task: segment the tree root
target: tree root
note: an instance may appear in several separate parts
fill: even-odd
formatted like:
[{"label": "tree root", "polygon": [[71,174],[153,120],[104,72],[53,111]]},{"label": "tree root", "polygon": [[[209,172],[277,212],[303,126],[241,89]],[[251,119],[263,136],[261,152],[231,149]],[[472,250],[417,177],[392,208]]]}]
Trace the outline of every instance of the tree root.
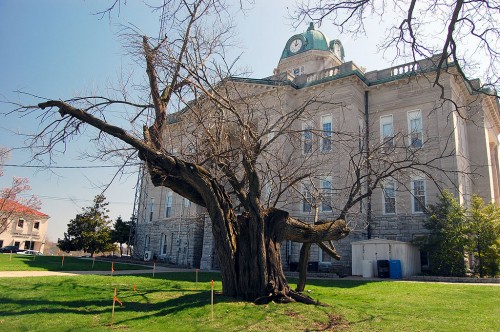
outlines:
[{"label": "tree root", "polygon": [[280,303],[300,302],[301,303],[315,305],[320,305],[324,306],[325,305],[302,293],[293,291],[290,291],[286,294],[281,293],[277,294],[271,294],[267,296],[263,296],[256,299],[254,303],[258,305],[267,304],[271,302]]}]

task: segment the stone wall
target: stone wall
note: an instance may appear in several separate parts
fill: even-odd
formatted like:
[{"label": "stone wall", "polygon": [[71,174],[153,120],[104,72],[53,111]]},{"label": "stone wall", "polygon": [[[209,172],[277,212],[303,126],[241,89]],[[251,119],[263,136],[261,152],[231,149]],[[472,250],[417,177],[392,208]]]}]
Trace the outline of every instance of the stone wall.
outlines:
[{"label": "stone wall", "polygon": [[134,258],[143,258],[145,251],[151,251],[153,258],[164,262],[181,266],[194,267],[199,268],[200,264],[203,242],[203,217],[195,218],[170,218],[170,219],[139,224],[137,228],[136,239],[136,249],[134,252]]}]

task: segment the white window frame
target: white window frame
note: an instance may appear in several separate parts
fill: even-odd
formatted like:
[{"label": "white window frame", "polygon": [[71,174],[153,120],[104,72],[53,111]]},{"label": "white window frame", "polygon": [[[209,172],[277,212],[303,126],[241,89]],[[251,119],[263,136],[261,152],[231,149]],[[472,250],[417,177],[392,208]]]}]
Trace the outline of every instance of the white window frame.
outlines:
[{"label": "white window frame", "polygon": [[[332,116],[333,115],[329,114],[327,115],[323,115],[321,118],[321,152],[331,152],[332,150],[332,146],[333,140],[332,142],[333,130],[333,123]],[[325,125],[326,125],[329,124],[331,128],[325,130]]]},{"label": "white window frame", "polygon": [[267,138],[268,142],[272,140],[273,139],[274,139],[276,132],[274,131],[270,131],[269,133],[268,131]]},{"label": "white window frame", "polygon": [[[303,155],[310,154],[313,152],[313,148],[314,142],[313,137],[313,133],[312,131],[314,127],[313,128],[312,122],[306,122],[302,124],[302,153]],[[307,148],[306,147],[306,143],[307,145],[308,143]]]},{"label": "white window frame", "polygon": [[312,195],[311,194],[308,186],[306,185],[302,185],[302,192],[301,207],[301,211],[304,213],[311,213],[312,211],[312,207],[311,203],[312,199]]},{"label": "white window frame", "polygon": [[149,216],[148,218],[149,222],[152,222],[154,213],[154,208],[155,200],[156,199],[152,198],[151,197],[150,202]]},{"label": "white window frame", "polygon": [[[397,199],[396,190],[396,181],[393,179],[386,179],[382,184],[382,194],[383,214],[386,215],[392,215],[396,214]],[[393,202],[394,211],[387,212],[387,198],[389,197],[386,193],[386,187],[390,186],[388,184],[392,185],[393,196],[389,198],[393,198],[394,204]]]},{"label": "white window frame", "polygon": [[[417,110],[407,111],[408,134],[408,145],[410,148],[417,149],[421,148],[423,145],[423,124],[422,113],[420,109]],[[420,127],[415,130],[412,127],[412,120],[414,120],[415,119],[419,119],[420,121]],[[414,146],[413,141],[413,135],[416,135],[415,134],[421,136],[416,139],[420,139],[420,145],[418,146]]]},{"label": "white window frame", "polygon": [[[384,144],[383,145],[391,148],[394,147],[394,127],[393,116],[391,113],[390,115],[380,116],[379,123],[380,121],[380,142]],[[388,124],[390,124],[391,128],[391,133],[387,136],[384,132],[384,126]]]},{"label": "white window frame", "polygon": [[[333,210],[332,207],[332,193],[333,195],[332,177],[330,176],[320,179],[322,199],[321,204],[321,211],[324,212],[330,212]],[[329,185],[327,186],[324,185]]]},{"label": "white window frame", "polygon": [[[412,213],[418,214],[423,213],[424,213],[427,200],[426,196],[427,192],[426,183],[425,179],[421,177],[416,178],[412,179],[411,184],[411,193]],[[415,193],[415,183],[420,180],[423,184],[423,195],[419,195],[417,196]],[[423,204],[418,204],[416,203],[417,197],[421,197],[423,196]],[[416,209],[417,205],[422,205],[422,211],[417,211]]]},{"label": "white window frame", "polygon": [[168,218],[172,216],[173,210],[173,192],[171,191],[167,191],[167,193],[165,203],[165,217]]},{"label": "white window frame", "polygon": [[167,251],[168,242],[167,237],[167,233],[161,233],[160,244],[160,254],[162,255],[166,255]]},{"label": "white window frame", "polygon": [[264,199],[266,203],[269,202],[270,198],[271,198],[272,190],[271,183],[269,182],[267,182],[264,187]]}]

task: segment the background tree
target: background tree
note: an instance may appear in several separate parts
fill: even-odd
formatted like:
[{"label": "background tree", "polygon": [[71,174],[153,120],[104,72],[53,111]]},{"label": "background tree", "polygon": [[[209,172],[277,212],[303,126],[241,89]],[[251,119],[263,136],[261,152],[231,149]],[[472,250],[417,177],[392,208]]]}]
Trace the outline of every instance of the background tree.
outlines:
[{"label": "background tree", "polygon": [[451,192],[445,190],[439,197],[439,202],[435,205],[431,205],[428,209],[429,217],[424,224],[430,233],[420,244],[422,249],[428,253],[429,264],[431,273],[436,275],[447,276],[464,276],[466,272],[465,257],[468,240],[468,229],[466,219],[466,211],[458,202]]},{"label": "background tree", "polygon": [[[33,195],[26,197],[24,197],[31,189],[28,178],[13,177],[11,186],[2,188],[0,194],[0,235],[9,228],[13,221],[12,217],[25,213],[30,214],[32,210],[39,210],[41,206],[41,202],[37,196]],[[0,147],[0,177],[3,176],[3,171],[2,167],[8,158],[8,149],[4,147]]]},{"label": "background tree", "polygon": [[473,267],[475,271],[481,278],[486,275],[493,276],[497,275],[499,271],[500,257],[499,245],[500,243],[500,208],[493,203],[485,204],[480,196],[474,195],[472,199],[472,203],[468,215],[468,223],[469,251],[473,253],[475,259]]},{"label": "background tree", "polygon": [[77,250],[82,250],[88,253],[93,257],[96,252],[101,252],[113,250],[113,243],[111,239],[111,234],[110,221],[107,215],[108,211],[106,207],[107,205],[104,195],[96,195],[93,206],[84,208],[82,214],[77,214],[75,218],[68,223],[68,229],[63,239],[59,241],[58,246],[60,249],[67,252]]},{"label": "background tree", "polygon": [[[402,1],[370,0],[355,0],[351,1],[339,0],[302,1],[291,16],[297,22],[312,21],[318,24],[327,23],[338,27],[341,33],[350,34],[355,37],[361,33],[370,36],[370,32],[366,27],[371,19],[379,29],[386,28],[386,35],[379,45],[379,49],[395,60],[406,59],[413,61],[424,58],[435,62],[440,71],[432,80],[435,86],[442,87],[439,81],[442,72],[450,72],[461,77],[468,83],[468,88],[477,92],[497,96],[500,86],[499,68],[500,64],[500,14],[500,3],[496,1],[475,0],[471,1],[419,0]],[[474,79],[480,74],[484,81],[482,84]],[[442,98],[447,99],[443,89]]]},{"label": "background tree", "polygon": [[131,223],[130,221],[126,222],[123,221],[121,217],[118,217],[115,222],[111,233],[111,239],[113,243],[119,243],[120,253],[120,257],[122,254],[122,246],[123,244],[127,244],[127,250],[129,250],[130,243],[129,243],[131,228]]}]

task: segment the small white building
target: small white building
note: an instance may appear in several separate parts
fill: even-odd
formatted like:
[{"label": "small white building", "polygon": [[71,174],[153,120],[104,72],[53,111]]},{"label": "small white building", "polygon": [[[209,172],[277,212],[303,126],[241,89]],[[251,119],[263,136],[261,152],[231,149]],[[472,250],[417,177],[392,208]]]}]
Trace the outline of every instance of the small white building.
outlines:
[{"label": "small white building", "polygon": [[49,216],[37,210],[14,201],[0,199],[0,220],[5,228],[0,233],[0,247],[11,246],[15,246],[22,250],[30,249],[43,252],[45,243]]},{"label": "small white building", "polygon": [[420,252],[418,248],[410,243],[392,240],[375,238],[367,240],[352,242],[352,275],[363,275],[364,277],[377,276],[377,260],[399,260],[401,263],[402,278],[421,273]]}]

